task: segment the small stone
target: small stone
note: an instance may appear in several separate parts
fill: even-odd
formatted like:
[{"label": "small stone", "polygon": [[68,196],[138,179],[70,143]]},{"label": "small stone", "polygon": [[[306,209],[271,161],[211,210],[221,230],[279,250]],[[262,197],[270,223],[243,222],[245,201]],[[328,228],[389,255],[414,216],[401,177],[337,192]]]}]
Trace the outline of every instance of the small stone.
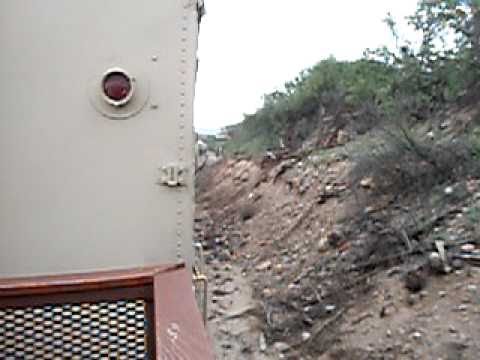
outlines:
[{"label": "small stone", "polygon": [[387,337],[390,337],[388,338],[392,337],[392,333],[390,329],[388,329],[386,333]]},{"label": "small stone", "polygon": [[387,275],[388,277],[392,277],[401,273],[401,268],[399,267],[395,267],[387,271]]},{"label": "small stone", "polygon": [[468,285],[467,288],[468,291],[474,293],[476,293],[478,288],[477,287],[476,285]]},{"label": "small stone", "polygon": [[275,350],[281,353],[286,352],[290,349],[290,347],[287,343],[283,342],[277,342],[272,346],[276,349]]},{"label": "small stone", "polygon": [[459,305],[456,309],[455,307],[455,311],[463,312],[468,310],[468,306],[466,304],[463,304]]},{"label": "small stone", "polygon": [[360,185],[364,188],[369,189],[373,187],[373,179],[370,177],[366,177],[368,178],[365,178],[360,181]]},{"label": "small stone", "polygon": [[273,263],[269,260],[267,260],[256,266],[256,270],[259,271],[265,271],[271,268],[272,264]]},{"label": "small stone", "polygon": [[364,210],[365,215],[366,214],[370,214],[374,212],[375,212],[375,208],[371,206],[368,207],[367,206]]},{"label": "small stone", "polygon": [[449,186],[444,189],[444,193],[447,195],[451,195],[453,192],[453,187]]},{"label": "small stone", "polygon": [[465,244],[461,246],[461,250],[464,252],[472,252],[476,249],[475,245],[471,244]]},{"label": "small stone", "polygon": [[259,339],[259,347],[261,352],[265,352],[267,348],[267,345],[265,335],[262,333],[261,332]]},{"label": "small stone", "polygon": [[408,305],[410,306],[414,306],[418,301],[419,297],[415,294],[409,294],[406,300]]},{"label": "small stone", "polygon": [[412,333],[411,337],[416,340],[420,340],[422,338],[422,334],[421,333],[417,331],[417,332]]},{"label": "small stone", "polygon": [[311,337],[311,333],[305,331],[305,332],[302,333],[302,340],[305,341],[309,340]]},{"label": "small stone", "polygon": [[423,273],[419,270],[412,270],[407,273],[404,280],[405,282],[405,286],[409,291],[413,293],[417,293],[424,289],[424,288],[426,284],[426,277],[424,273]]},{"label": "small stone", "polygon": [[443,122],[439,125],[439,128],[442,130],[444,130],[449,127],[450,123],[449,121],[445,121]]},{"label": "small stone", "polygon": [[283,271],[284,267],[283,264],[277,264],[274,266],[274,270],[278,273],[284,272]]},{"label": "small stone", "polygon": [[438,294],[438,296],[442,298],[446,297],[447,293],[446,291],[439,291]]},{"label": "small stone", "polygon": [[452,259],[451,265],[454,270],[459,270],[463,269],[465,265],[463,260],[459,259],[454,259],[453,261]]},{"label": "small stone", "polygon": [[262,292],[264,297],[268,297],[272,296],[273,292],[271,289],[267,288],[264,288]]},{"label": "small stone", "polygon": [[326,305],[325,307],[325,311],[328,313],[332,313],[336,310],[336,306],[334,305]]},{"label": "small stone", "polygon": [[450,325],[449,328],[449,332],[452,333],[456,333],[458,332],[456,328],[452,325]]},{"label": "small stone", "polygon": [[437,273],[438,274],[444,274],[445,272],[445,267],[441,257],[439,253],[437,252],[431,252],[428,259],[429,261],[429,265],[433,272]]},{"label": "small stone", "polygon": [[405,355],[411,353],[413,350],[411,345],[409,344],[405,344],[407,345],[404,345],[401,351],[402,354]]}]

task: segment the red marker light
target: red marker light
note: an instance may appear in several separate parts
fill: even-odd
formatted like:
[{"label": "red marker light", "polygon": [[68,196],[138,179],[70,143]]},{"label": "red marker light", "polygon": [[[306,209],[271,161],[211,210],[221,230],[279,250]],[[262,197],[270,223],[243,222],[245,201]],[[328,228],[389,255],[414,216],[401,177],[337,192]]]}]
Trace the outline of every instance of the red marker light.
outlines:
[{"label": "red marker light", "polygon": [[104,78],[102,86],[105,96],[110,100],[117,105],[122,105],[127,102],[131,94],[132,89],[132,85],[131,80],[128,75],[124,73],[119,71],[115,71],[107,74]]}]

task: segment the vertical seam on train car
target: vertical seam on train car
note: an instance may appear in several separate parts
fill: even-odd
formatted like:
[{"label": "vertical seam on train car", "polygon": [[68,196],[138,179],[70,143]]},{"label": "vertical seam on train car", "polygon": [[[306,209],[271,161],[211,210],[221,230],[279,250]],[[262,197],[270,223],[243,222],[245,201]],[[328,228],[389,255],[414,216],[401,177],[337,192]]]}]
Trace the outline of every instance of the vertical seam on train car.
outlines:
[{"label": "vertical seam on train car", "polygon": [[[179,117],[178,121],[179,127],[178,156],[179,166],[184,167],[186,160],[186,129],[187,87],[187,69],[186,67],[188,63],[187,57],[188,53],[188,7],[183,7],[183,12],[180,24],[181,28],[180,35],[180,65],[179,69],[180,73],[179,102]],[[182,250],[184,233],[183,228],[183,210],[184,204],[182,196],[178,197],[177,224],[177,229],[176,233],[177,239],[177,256],[178,260],[182,260]],[[188,167],[184,170],[188,172]]]}]

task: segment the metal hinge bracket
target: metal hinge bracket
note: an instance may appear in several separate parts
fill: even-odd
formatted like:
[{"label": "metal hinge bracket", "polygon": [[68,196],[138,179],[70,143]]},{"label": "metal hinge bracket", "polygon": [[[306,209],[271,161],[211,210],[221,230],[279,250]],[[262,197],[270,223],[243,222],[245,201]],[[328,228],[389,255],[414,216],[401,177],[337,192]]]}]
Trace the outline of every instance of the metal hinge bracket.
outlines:
[{"label": "metal hinge bracket", "polygon": [[185,173],[186,175],[187,170],[186,168],[178,165],[172,164],[173,165],[164,166],[160,168],[161,175],[159,180],[157,183],[158,185],[162,185],[170,187],[177,187],[186,186]]}]

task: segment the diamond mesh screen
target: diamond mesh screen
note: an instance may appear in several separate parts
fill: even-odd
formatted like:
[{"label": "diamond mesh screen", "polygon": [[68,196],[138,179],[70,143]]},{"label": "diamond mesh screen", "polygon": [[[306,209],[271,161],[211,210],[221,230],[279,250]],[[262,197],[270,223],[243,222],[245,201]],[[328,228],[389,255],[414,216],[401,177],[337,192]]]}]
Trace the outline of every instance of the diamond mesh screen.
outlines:
[{"label": "diamond mesh screen", "polygon": [[0,359],[130,359],[146,359],[146,326],[145,303],[142,299],[137,301],[125,301],[94,303],[53,305],[48,306],[18,309],[0,309]]}]

